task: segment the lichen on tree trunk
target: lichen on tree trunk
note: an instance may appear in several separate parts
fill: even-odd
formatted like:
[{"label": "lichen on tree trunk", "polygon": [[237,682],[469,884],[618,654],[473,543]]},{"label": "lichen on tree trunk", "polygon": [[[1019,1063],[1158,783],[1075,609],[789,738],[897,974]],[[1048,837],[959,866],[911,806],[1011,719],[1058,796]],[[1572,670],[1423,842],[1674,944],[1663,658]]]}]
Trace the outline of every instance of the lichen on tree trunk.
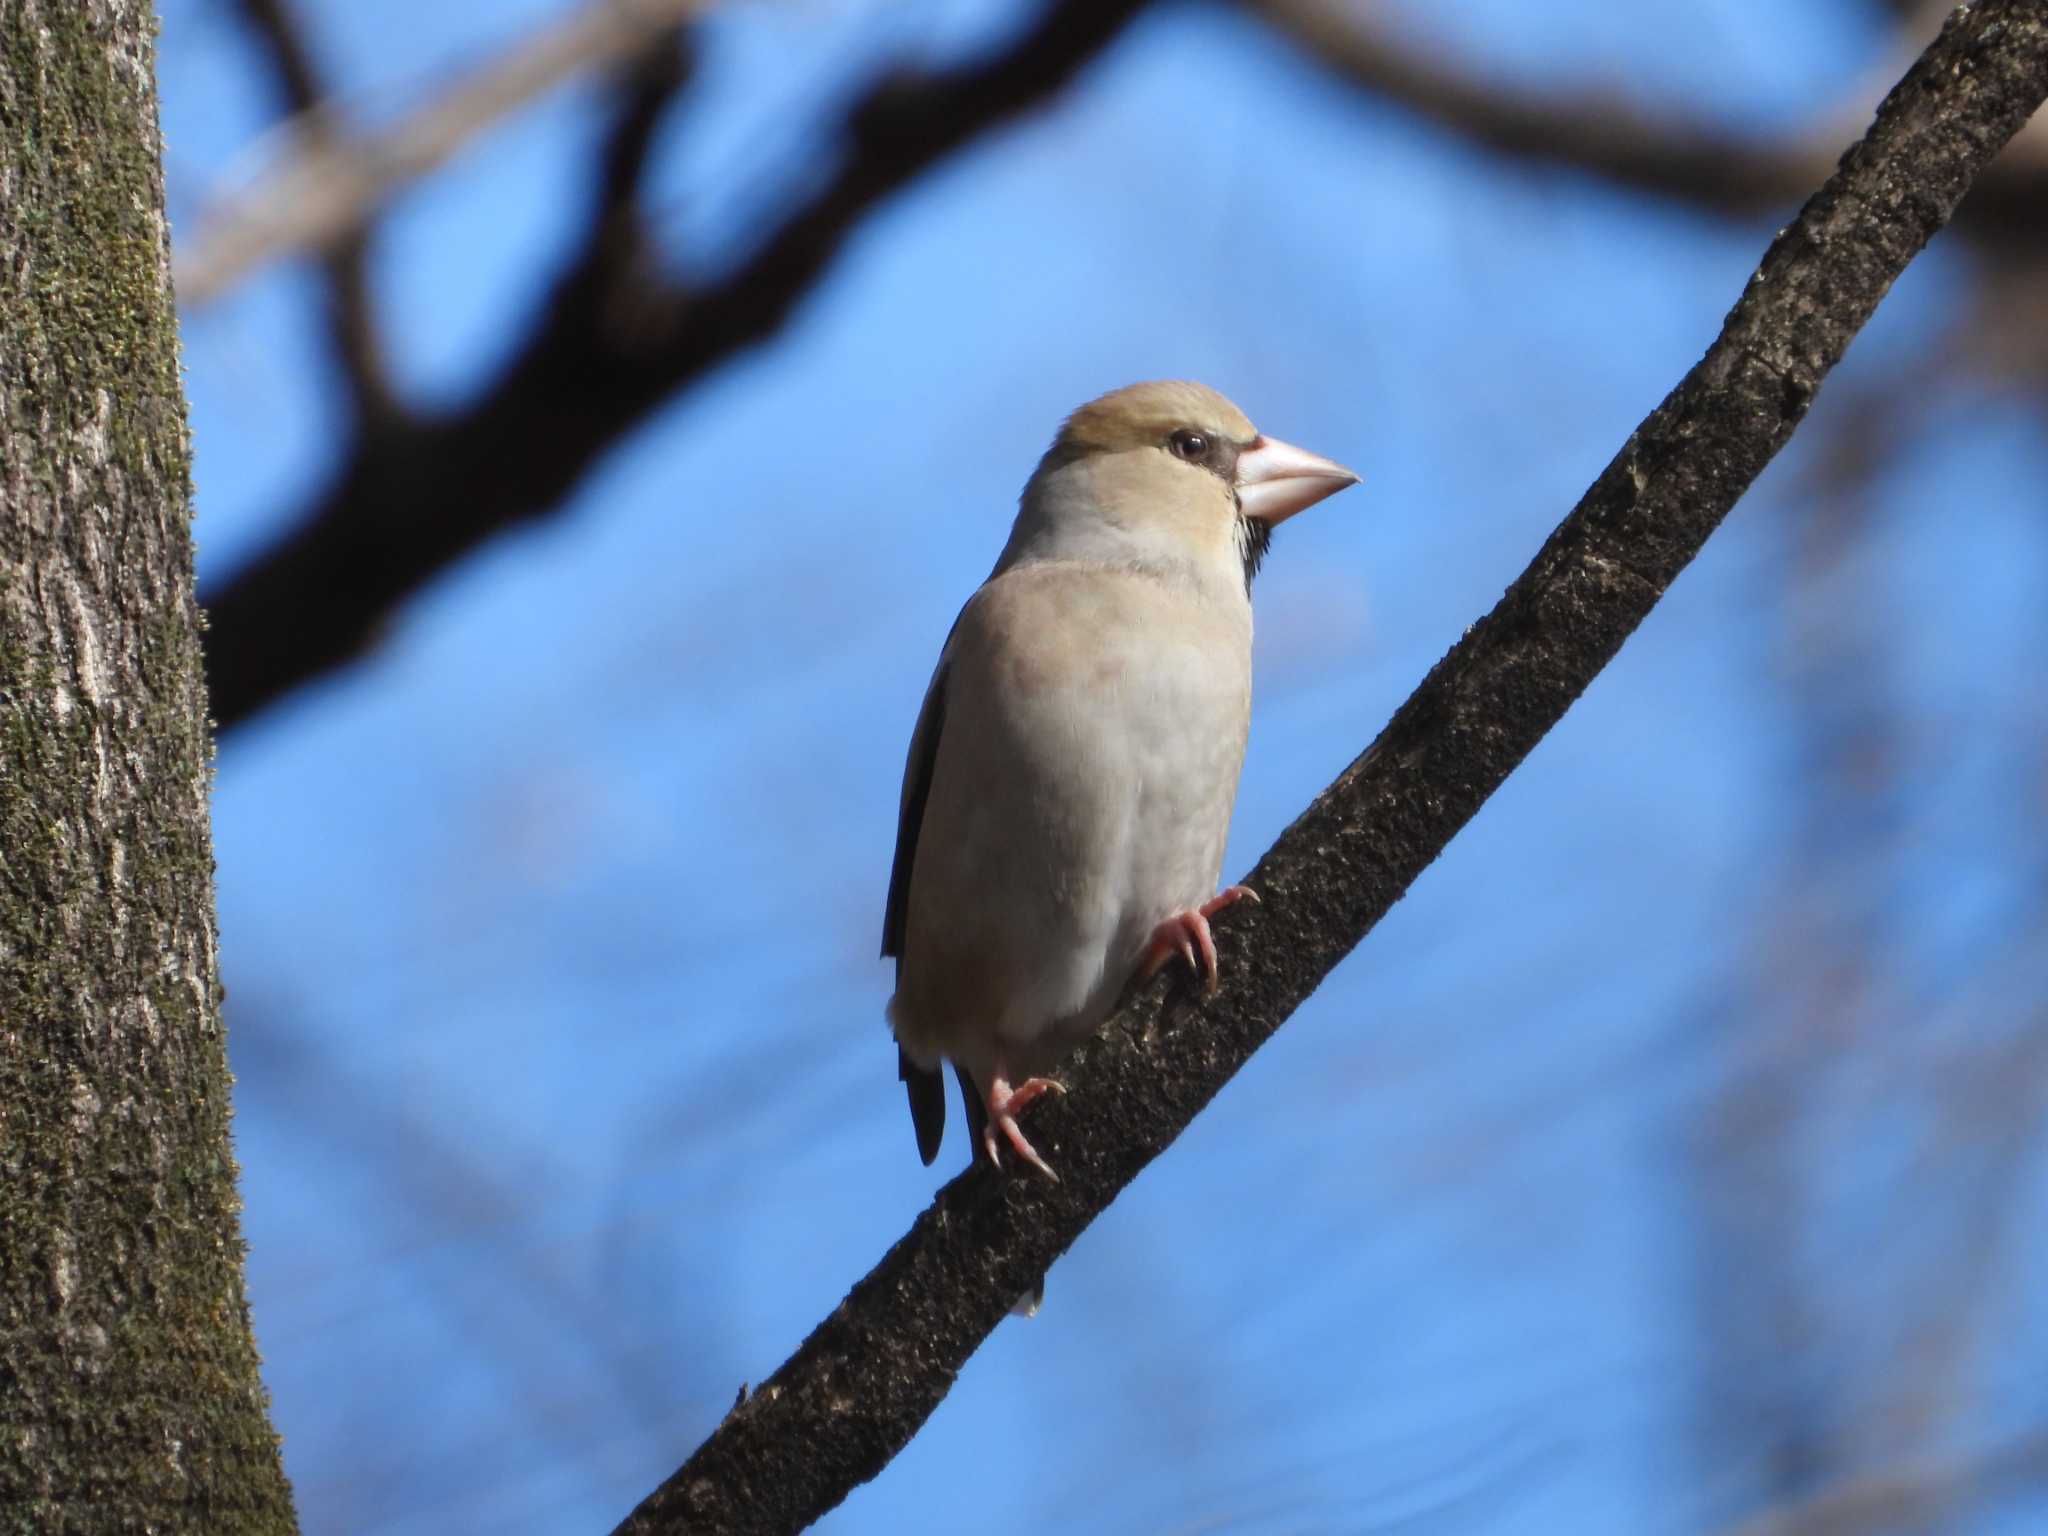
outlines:
[{"label": "lichen on tree trunk", "polygon": [[147,0],[0,0],[0,1531],[288,1532],[295,1525],[249,1327],[229,1130],[229,1078],[220,1021],[208,808],[210,756],[192,572],[189,455],[170,290],[154,71],[154,16]]}]

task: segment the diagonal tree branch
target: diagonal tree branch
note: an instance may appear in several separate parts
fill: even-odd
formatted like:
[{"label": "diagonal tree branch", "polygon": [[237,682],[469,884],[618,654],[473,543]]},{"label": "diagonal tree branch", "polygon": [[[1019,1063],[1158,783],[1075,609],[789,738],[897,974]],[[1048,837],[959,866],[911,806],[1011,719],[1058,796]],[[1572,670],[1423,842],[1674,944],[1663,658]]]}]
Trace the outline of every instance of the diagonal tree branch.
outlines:
[{"label": "diagonal tree branch", "polygon": [[625,1521],[621,1533],[797,1530],[886,1466],[930,1415],[980,1342],[1091,1221],[1162,1150],[1384,914],[1593,680],[1796,428],[1823,380],[1906,264],[1947,221],[1977,175],[2048,94],[2048,11],[2035,0],[1984,0],[1957,13],[1880,109],[1870,131],[1770,248],[1710,350],[1632,436],[1497,606],[1438,664],[1368,750],[1284,833],[1247,878],[1266,901],[1237,907],[1217,926],[1229,951],[1225,990],[1205,1005],[1164,979],[1137,991],[1065,1067],[1071,1094],[1032,1111],[1032,1138],[1058,1162],[1064,1183],[1007,1178],[979,1166],[949,1183],[901,1241],[761,1388],[738,1404],[694,1456]]},{"label": "diagonal tree branch", "polygon": [[[564,272],[531,336],[477,400],[446,415],[385,423],[360,437],[354,453],[296,531],[205,597],[210,616],[208,671],[214,711],[222,729],[243,720],[291,688],[344,664],[369,646],[394,606],[491,536],[554,511],[604,452],[675,394],[780,327],[833,263],[847,238],[869,213],[938,161],[1054,94],[1120,33],[1146,0],[1053,0],[1014,45],[990,59],[939,72],[884,78],[857,100],[844,123],[845,155],[836,176],[781,223],[737,270],[702,288],[658,277],[614,184],[603,189],[583,250]],[[630,101],[604,157],[609,170],[637,175],[646,142]]]}]

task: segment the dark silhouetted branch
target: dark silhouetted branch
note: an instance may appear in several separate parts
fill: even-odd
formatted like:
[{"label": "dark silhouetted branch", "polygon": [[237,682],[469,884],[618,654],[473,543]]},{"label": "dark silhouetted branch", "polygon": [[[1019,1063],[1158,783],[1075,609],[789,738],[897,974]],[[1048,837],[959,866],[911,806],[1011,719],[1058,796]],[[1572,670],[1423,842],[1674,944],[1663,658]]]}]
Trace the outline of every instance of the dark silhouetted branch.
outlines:
[{"label": "dark silhouetted branch", "polygon": [[[451,413],[369,431],[298,530],[206,597],[211,619],[208,653],[213,709],[223,729],[245,719],[287,690],[349,661],[367,647],[395,605],[494,534],[554,511],[604,452],[675,394],[780,327],[835,259],[847,237],[873,209],[941,159],[1057,92],[1142,9],[1144,0],[1055,0],[1012,46],[990,59],[939,72],[886,78],[863,94],[845,119],[842,164],[824,188],[784,220],[737,270],[704,287],[654,276],[636,238],[622,239],[616,185],[602,192],[583,250],[569,264],[526,343],[475,401]],[[603,159],[611,173],[637,177],[646,128],[629,98]]]},{"label": "dark silhouetted branch", "polygon": [[2048,94],[2048,11],[2035,0],[1987,0],[1958,14],[1885,102],[1870,131],[1770,248],[1710,350],[1636,431],[1497,606],[1438,664],[1372,745],[1281,837],[1248,877],[1264,904],[1240,904],[1219,922],[1227,982],[1208,1003],[1166,979],[1139,990],[1062,1069],[1072,1091],[1031,1111],[1030,1135],[1062,1171],[1060,1185],[977,1167],[946,1186],[909,1232],[769,1380],[734,1408],[703,1446],[620,1527],[621,1533],[791,1531],[811,1522],[881,1470],[920,1427],[1011,1304],[1192,1118],[1374,925],[1590,684],[1796,428],[1823,381],[1904,267],[1951,215],[1976,176]]}]

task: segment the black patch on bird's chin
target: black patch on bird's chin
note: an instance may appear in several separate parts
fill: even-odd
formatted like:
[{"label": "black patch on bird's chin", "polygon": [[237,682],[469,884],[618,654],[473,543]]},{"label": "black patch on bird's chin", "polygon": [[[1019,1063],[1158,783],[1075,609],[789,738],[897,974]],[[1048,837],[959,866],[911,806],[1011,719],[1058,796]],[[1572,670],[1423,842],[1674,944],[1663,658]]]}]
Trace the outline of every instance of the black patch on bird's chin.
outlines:
[{"label": "black patch on bird's chin", "polygon": [[1253,580],[1270,547],[1273,535],[1273,526],[1264,521],[1246,516],[1240,509],[1236,521],[1236,536],[1243,565],[1246,590],[1249,596]]}]

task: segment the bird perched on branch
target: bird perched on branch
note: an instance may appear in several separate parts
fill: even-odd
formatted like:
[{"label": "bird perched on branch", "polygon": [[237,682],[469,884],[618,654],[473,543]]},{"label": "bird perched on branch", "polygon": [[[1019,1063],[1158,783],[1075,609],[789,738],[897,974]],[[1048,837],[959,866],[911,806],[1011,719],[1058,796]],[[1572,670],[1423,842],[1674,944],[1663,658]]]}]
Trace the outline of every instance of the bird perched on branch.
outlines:
[{"label": "bird perched on branch", "polygon": [[1026,485],[1008,542],[991,574],[956,619],[925,696],[909,749],[881,953],[898,961],[889,1012],[922,1160],[935,1159],[946,1119],[941,1059],[954,1063],[972,1135],[996,1162],[1001,1143],[1048,1177],[1057,1178],[1019,1129],[1017,1114],[1060,1084],[1043,1074],[1105,1019],[1127,981],[1180,955],[1213,990],[1218,968],[1208,918],[1251,891],[1216,887],[1246,741],[1251,675],[1250,585],[1277,523],[1358,480],[1344,466],[1260,434],[1229,400],[1199,383],[1151,381],[1109,393],[1072,413]]}]

